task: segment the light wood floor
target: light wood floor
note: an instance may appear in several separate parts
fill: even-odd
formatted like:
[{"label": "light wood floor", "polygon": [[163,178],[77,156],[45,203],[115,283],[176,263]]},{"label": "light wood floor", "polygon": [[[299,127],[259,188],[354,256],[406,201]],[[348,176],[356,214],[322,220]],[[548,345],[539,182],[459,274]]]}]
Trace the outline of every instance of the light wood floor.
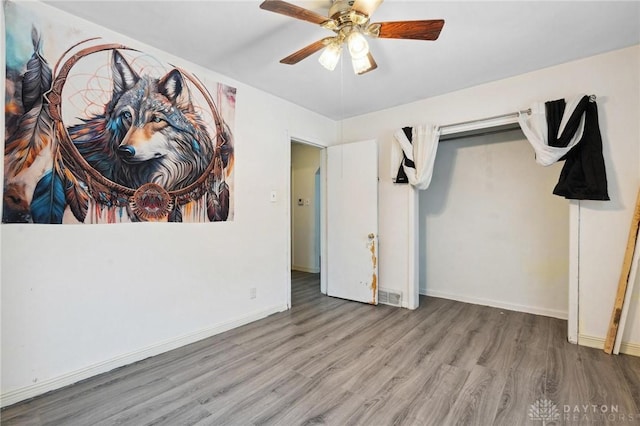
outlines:
[{"label": "light wood floor", "polygon": [[[543,420],[529,417],[531,405],[546,399],[556,406],[561,418],[544,424],[608,424],[623,425],[640,424],[640,358],[605,355],[602,351],[575,346],[566,342],[566,321],[434,298],[422,298],[420,309],[413,311],[381,305],[377,307],[321,296],[318,275],[293,272],[292,309],[205,340],[104,374],[2,410],[2,425],[258,425],[306,425],[319,424],[342,425],[543,425]],[[565,415],[565,405],[570,407],[571,413]],[[603,415],[603,409],[617,413]]]}]

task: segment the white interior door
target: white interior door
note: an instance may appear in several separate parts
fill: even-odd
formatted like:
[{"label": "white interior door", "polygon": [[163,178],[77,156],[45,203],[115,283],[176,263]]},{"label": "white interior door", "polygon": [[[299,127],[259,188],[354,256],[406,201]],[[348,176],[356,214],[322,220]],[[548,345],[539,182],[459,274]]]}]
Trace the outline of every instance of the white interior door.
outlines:
[{"label": "white interior door", "polygon": [[378,293],[378,152],[376,140],[327,147],[327,295],[377,305]]}]

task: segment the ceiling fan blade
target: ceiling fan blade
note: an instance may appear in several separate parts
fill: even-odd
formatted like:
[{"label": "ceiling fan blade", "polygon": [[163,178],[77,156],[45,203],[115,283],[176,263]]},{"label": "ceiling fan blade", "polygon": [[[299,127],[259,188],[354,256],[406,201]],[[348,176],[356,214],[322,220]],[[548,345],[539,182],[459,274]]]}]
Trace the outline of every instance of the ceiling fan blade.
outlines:
[{"label": "ceiling fan blade", "polygon": [[287,16],[306,21],[317,24],[321,24],[329,20],[328,18],[309,10],[281,0],[266,0],[259,5],[261,9],[281,14]]},{"label": "ceiling fan blade", "polygon": [[379,25],[379,32],[377,36],[380,38],[405,39],[428,40],[437,40],[444,25],[444,20],[418,20],[416,21],[407,21],[385,22],[371,24],[371,28]]},{"label": "ceiling fan blade", "polygon": [[280,63],[291,65],[293,65],[297,63],[318,51],[325,47],[327,43],[327,40],[331,40],[331,37],[319,40],[311,44],[280,60]]},{"label": "ceiling fan blade", "polygon": [[367,56],[371,65],[370,67],[363,71],[358,73],[358,75],[362,75],[374,70],[377,68],[377,64],[373,57],[371,53],[367,53],[369,54]]},{"label": "ceiling fan blade", "polygon": [[383,0],[355,0],[355,1],[352,7],[352,10],[363,14],[369,17],[372,15],[375,10],[379,7]]}]

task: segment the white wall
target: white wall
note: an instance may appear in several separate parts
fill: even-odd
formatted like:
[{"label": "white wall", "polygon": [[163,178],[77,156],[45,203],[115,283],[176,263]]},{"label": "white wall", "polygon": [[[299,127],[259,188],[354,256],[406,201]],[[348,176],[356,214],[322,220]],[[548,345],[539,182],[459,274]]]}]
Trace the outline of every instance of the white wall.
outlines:
[{"label": "white wall", "polygon": [[[137,48],[191,71],[206,82],[222,82],[237,88],[235,187],[235,214],[233,222],[209,224],[158,224],[50,226],[44,225],[1,225],[0,230],[1,245],[2,331],[2,405],[7,404],[199,339],[229,328],[287,308],[289,275],[288,231],[289,221],[290,136],[327,144],[334,143],[337,135],[337,123],[278,98],[216,74],[43,5],[30,3],[20,5],[70,28],[78,38],[100,35],[107,41],[117,41]],[[249,300],[249,288],[257,288],[257,299]],[[277,191],[278,202],[270,202],[271,191]],[[45,51],[48,57],[57,57],[61,52]]]},{"label": "white wall", "polygon": [[507,132],[443,141],[439,146],[431,184],[428,190],[420,192],[419,236],[420,242],[420,293],[440,297],[563,318],[567,319],[569,260],[569,202],[552,194],[562,166],[559,162],[549,167],[540,167],[533,160],[533,150],[519,129]]},{"label": "white wall", "polygon": [[[579,338],[582,344],[601,346],[606,334],[614,299],[630,222],[640,179],[640,123],[640,46],[635,46],[478,86],[346,120],[342,123],[345,141],[378,138],[380,145],[380,286],[407,291],[408,271],[408,205],[411,192],[406,186],[394,185],[388,177],[390,173],[389,154],[394,130],[403,126],[417,125],[426,122],[445,124],[492,116],[524,109],[533,102],[593,93],[597,95],[604,147],[603,151],[609,180],[610,202],[587,201],[575,202],[579,207],[579,258],[580,296]],[[640,310],[635,306],[628,320],[630,327],[624,338],[634,351],[640,352]],[[638,300],[636,286],[635,305]]]},{"label": "white wall", "polygon": [[[2,321],[2,401],[3,405],[198,339],[233,326],[286,308],[289,277],[289,222],[290,136],[326,145],[335,142],[338,124],[273,96],[167,55],[166,60],[195,72],[200,77],[238,88],[236,118],[235,221],[210,225],[157,224],[69,226],[1,225],[0,230]],[[599,345],[606,333],[640,174],[640,81],[640,48],[636,46],[343,121],[344,141],[377,138],[380,142],[380,286],[407,292],[408,188],[390,183],[388,155],[394,129],[430,121],[443,124],[519,110],[532,102],[589,93],[597,93],[612,202],[580,202],[580,342]],[[25,3],[21,6],[45,11],[52,20],[75,28],[79,38],[85,35],[103,35],[106,40],[122,42],[161,57],[161,52],[42,5]],[[640,345],[639,285],[637,284],[624,341]],[[251,301],[248,296],[250,287],[257,288],[257,298]],[[271,190],[280,195],[276,203],[269,202]]]},{"label": "white wall", "polygon": [[[316,229],[317,225],[316,214],[317,201],[315,197],[316,174],[320,166],[320,148],[298,143],[292,143],[291,148],[292,180],[291,202],[292,222],[292,269],[302,271],[316,273],[320,272],[319,252],[316,239],[319,239],[319,229]],[[302,206],[297,202],[302,199]]]}]

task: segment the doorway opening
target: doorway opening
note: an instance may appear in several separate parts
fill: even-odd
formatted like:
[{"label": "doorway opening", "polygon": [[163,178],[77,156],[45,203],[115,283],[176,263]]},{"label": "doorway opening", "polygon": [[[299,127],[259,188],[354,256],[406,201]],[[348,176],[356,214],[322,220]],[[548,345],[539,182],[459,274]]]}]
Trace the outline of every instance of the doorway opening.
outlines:
[{"label": "doorway opening", "polygon": [[570,220],[570,207],[568,201],[551,194],[560,173],[561,163],[542,168],[532,160],[533,153],[520,129],[503,132],[448,140],[439,145],[432,181],[428,190],[420,192],[418,211],[419,276],[420,294],[567,319],[569,306]]},{"label": "doorway opening", "polygon": [[291,307],[295,304],[296,300],[302,293],[310,291],[320,292],[322,260],[322,246],[321,242],[322,228],[322,181],[321,177],[322,157],[322,148],[292,139],[291,144],[290,209],[290,224],[291,284]]}]

